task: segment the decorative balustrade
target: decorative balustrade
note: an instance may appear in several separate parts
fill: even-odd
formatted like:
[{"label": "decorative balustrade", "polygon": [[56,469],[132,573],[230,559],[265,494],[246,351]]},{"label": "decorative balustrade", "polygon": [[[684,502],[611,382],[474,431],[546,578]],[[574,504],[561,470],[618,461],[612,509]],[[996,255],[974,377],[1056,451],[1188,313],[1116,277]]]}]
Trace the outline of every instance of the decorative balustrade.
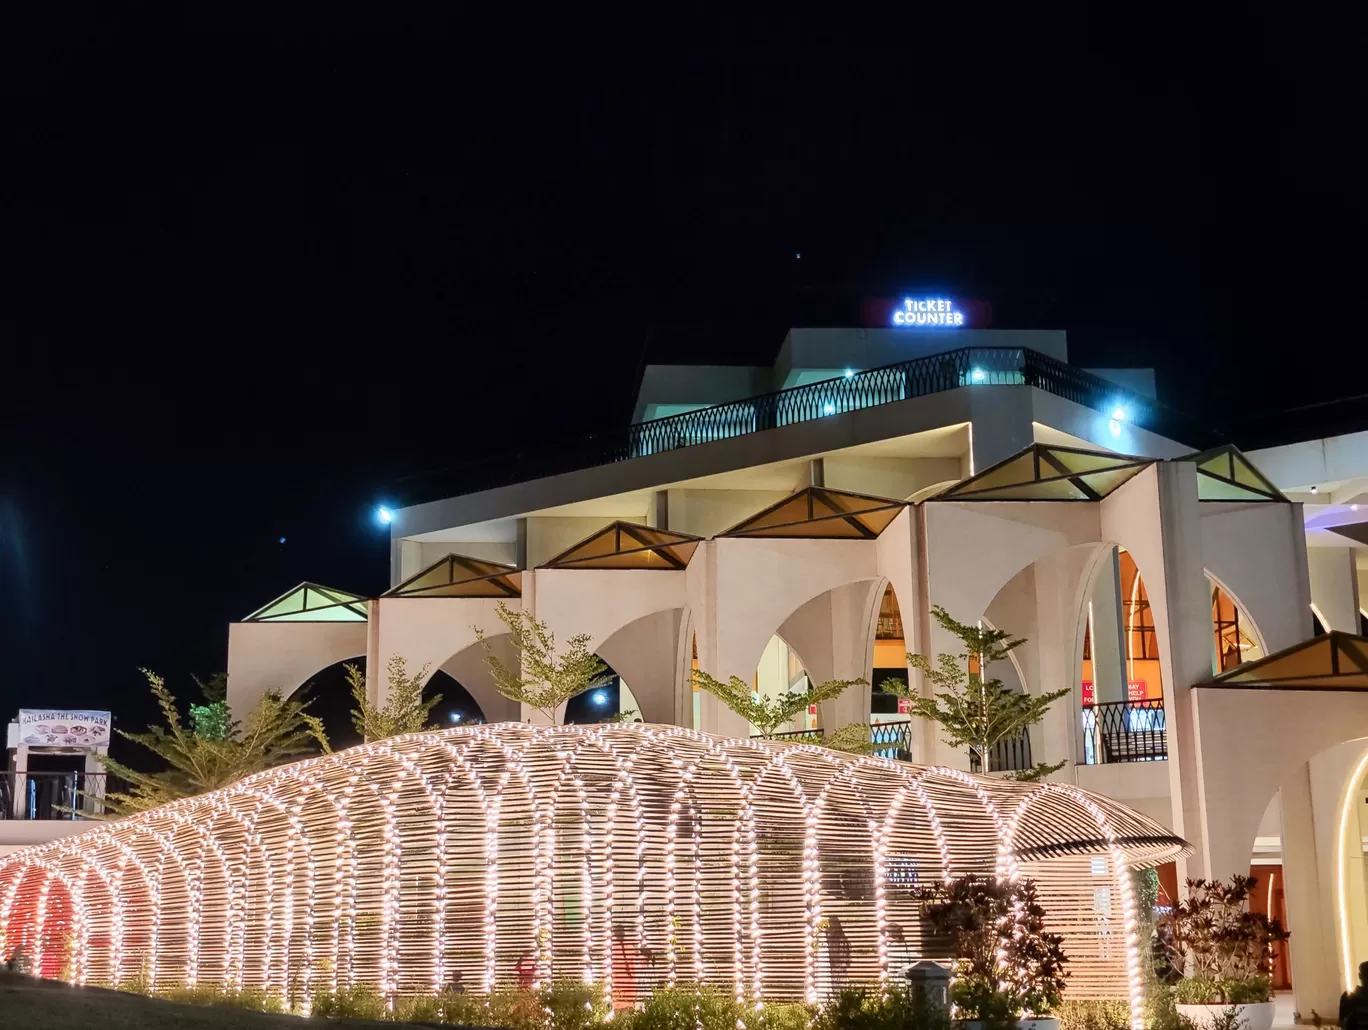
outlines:
[{"label": "decorative balustrade", "polygon": [[407,479],[408,502],[460,495],[700,445],[963,387],[1029,385],[1103,412],[1123,404],[1130,423],[1200,447],[1216,441],[1214,430],[1150,399],[1129,393],[1110,381],[1027,348],[960,348],[814,383],[584,436],[542,441],[534,450],[496,455]]},{"label": "decorative balustrade", "polygon": [[1105,764],[1125,762],[1157,761],[1167,759],[1166,724],[1163,698],[1139,701],[1109,702],[1084,707],[1081,712],[1084,764]]},{"label": "decorative balustrade", "polygon": [[[989,754],[989,772],[1023,771],[1034,767],[1029,734],[1023,731],[1019,736],[1004,738],[991,748]],[[978,753],[970,750],[970,770],[975,773],[984,772]]]}]

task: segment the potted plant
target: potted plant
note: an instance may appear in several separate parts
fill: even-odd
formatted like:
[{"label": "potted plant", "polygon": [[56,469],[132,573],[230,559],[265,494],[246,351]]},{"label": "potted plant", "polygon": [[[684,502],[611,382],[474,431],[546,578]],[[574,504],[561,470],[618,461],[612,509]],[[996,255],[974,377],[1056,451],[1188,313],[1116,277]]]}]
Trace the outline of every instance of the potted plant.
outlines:
[{"label": "potted plant", "polygon": [[926,919],[935,933],[949,938],[953,945],[954,961],[951,999],[956,1016],[971,1030],[999,1030],[1016,1026],[1022,1030],[1058,1030],[1059,1020],[1049,1014],[1060,1004],[1067,974],[1061,936],[1044,931],[1044,910],[1038,902],[1034,881],[1027,879],[1015,881],[969,874],[943,883],[920,888],[917,893],[925,904]]},{"label": "potted plant", "polygon": [[1273,945],[1290,937],[1277,920],[1247,910],[1247,901],[1258,879],[1234,874],[1228,882],[1187,879],[1187,896],[1159,925],[1160,938],[1168,941],[1174,956],[1174,968],[1183,975],[1173,986],[1177,1012],[1204,1030],[1236,1021],[1248,1030],[1271,1030],[1274,1014],[1271,974]]}]

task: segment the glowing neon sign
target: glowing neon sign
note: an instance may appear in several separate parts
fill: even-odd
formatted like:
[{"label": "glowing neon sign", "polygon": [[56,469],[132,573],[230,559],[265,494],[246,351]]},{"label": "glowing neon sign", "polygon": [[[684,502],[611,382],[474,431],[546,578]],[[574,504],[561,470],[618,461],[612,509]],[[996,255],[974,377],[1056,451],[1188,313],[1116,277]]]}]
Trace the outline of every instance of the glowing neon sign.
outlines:
[{"label": "glowing neon sign", "polygon": [[919,299],[905,298],[902,307],[895,309],[892,318],[893,324],[897,326],[946,326],[955,327],[964,325],[964,315],[955,309],[953,303],[948,299],[928,298]]}]

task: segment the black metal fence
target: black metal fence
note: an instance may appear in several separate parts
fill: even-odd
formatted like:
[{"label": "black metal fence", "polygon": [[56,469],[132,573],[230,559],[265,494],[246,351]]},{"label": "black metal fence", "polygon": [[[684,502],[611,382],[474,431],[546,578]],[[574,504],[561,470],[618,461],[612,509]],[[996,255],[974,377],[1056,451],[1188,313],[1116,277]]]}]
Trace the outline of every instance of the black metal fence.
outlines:
[{"label": "black metal fence", "polygon": [[731,438],[967,386],[1030,385],[1100,411],[1124,405],[1129,422],[1200,448],[1216,441],[1215,431],[1150,399],[1126,392],[1114,383],[1032,350],[1021,348],[963,348],[879,368],[860,371],[841,378],[805,385],[577,438],[543,442],[535,452],[495,455],[480,461],[409,478],[405,503],[460,495]]},{"label": "black metal fence", "polygon": [[105,772],[58,772],[0,773],[0,820],[77,820],[88,816],[104,814],[104,807],[98,799],[104,795],[109,777]]},{"label": "black metal fence", "polygon": [[[774,733],[771,739],[795,743],[807,743],[820,745],[823,740],[823,731],[820,729],[787,731]],[[752,737],[758,737],[763,735],[756,734]]]},{"label": "black metal fence", "polygon": [[1167,756],[1166,727],[1164,701],[1160,698],[1140,701],[1108,702],[1083,708],[1081,714],[1085,764],[1100,764],[1165,760]]},{"label": "black metal fence", "polygon": [[884,722],[870,727],[871,740],[877,756],[902,761],[909,761],[912,752],[910,720]]},{"label": "black metal fence", "polygon": [[[1021,771],[1034,768],[1029,734],[1023,731],[1020,735],[1001,739],[989,752],[990,772]],[[970,750],[970,770],[976,773],[983,772],[982,763],[977,753]]]}]

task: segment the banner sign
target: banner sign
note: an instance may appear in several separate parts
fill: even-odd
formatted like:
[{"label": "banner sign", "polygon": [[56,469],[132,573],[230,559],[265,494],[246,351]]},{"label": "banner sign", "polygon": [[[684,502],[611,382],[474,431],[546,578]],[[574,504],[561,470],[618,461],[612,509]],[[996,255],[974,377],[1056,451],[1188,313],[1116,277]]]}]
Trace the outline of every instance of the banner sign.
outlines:
[{"label": "banner sign", "polygon": [[[1140,680],[1138,681],[1128,681],[1127,687],[1128,701],[1132,702],[1148,700],[1147,681]],[[1095,703],[1093,681],[1082,681],[1082,707],[1092,707]]]},{"label": "banner sign", "polygon": [[110,741],[112,716],[110,711],[33,709],[20,709],[18,717],[18,739],[20,744],[30,746],[62,746],[95,747],[109,746]]}]

